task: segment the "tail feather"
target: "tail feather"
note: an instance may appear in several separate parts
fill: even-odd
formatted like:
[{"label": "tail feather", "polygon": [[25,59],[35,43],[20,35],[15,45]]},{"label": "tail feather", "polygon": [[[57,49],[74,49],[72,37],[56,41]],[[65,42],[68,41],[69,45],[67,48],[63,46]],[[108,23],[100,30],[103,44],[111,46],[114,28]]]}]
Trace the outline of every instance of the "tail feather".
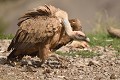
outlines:
[{"label": "tail feather", "polygon": [[7,49],[7,51],[10,51],[12,48],[14,44],[13,41],[12,41]]},{"label": "tail feather", "polygon": [[13,61],[16,57],[15,53],[16,51],[17,50],[13,50],[7,57],[8,60],[12,60]]}]

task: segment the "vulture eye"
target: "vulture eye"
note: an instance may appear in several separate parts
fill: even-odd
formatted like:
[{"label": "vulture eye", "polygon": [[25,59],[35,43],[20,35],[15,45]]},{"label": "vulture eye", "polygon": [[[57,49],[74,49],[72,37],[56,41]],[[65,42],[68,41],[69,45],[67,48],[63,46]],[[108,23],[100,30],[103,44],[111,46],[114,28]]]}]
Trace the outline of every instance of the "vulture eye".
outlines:
[{"label": "vulture eye", "polygon": [[85,37],[86,39],[86,37],[80,34],[77,35],[80,37]]},{"label": "vulture eye", "polygon": [[72,21],[72,23],[75,23],[75,21]]}]

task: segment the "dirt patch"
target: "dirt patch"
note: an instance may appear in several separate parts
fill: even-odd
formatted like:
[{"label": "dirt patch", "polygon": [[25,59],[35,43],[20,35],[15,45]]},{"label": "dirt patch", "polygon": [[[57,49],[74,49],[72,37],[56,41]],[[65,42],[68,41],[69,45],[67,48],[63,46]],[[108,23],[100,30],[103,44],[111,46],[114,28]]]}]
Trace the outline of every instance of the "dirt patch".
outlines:
[{"label": "dirt patch", "polygon": [[113,48],[109,47],[105,47],[97,46],[93,48],[88,49],[101,55],[97,56],[96,56],[92,58],[84,58],[81,56],[77,56],[73,57],[69,56],[64,57],[67,58],[69,61],[64,62],[65,65],[63,67],[60,63],[53,59],[49,59],[45,64],[40,67],[35,67],[36,63],[38,63],[39,59],[37,57],[33,58],[29,58],[27,55],[22,61],[22,63],[26,64],[25,65],[19,66],[20,65],[13,67],[7,64],[5,64],[6,62],[6,57],[9,53],[10,52],[6,52],[6,48],[7,48],[10,42],[10,40],[3,40],[5,41],[0,41],[0,80],[120,80],[120,56],[117,55],[115,50]]}]

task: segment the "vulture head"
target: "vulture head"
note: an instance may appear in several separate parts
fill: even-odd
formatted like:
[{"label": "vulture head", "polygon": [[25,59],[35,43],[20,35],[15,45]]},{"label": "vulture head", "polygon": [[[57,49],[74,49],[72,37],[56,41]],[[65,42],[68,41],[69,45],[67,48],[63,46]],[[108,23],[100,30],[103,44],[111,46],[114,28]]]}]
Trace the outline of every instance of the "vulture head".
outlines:
[{"label": "vulture head", "polygon": [[79,40],[78,41],[80,40],[90,42],[90,39],[87,37],[86,36],[82,31],[73,31],[69,21],[68,18],[68,14],[65,12],[60,10],[56,12],[55,15],[63,25],[65,29],[65,31],[69,37],[70,37],[75,40]]}]

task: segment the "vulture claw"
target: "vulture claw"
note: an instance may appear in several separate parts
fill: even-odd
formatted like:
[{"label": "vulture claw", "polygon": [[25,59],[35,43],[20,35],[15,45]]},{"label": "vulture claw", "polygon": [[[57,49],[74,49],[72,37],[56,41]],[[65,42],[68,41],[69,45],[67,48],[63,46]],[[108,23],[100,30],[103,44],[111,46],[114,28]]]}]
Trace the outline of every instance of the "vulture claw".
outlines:
[{"label": "vulture claw", "polygon": [[65,68],[68,66],[64,63],[69,62],[69,60],[57,54],[52,54],[48,57],[53,57],[58,61],[62,68],[64,67]]}]

